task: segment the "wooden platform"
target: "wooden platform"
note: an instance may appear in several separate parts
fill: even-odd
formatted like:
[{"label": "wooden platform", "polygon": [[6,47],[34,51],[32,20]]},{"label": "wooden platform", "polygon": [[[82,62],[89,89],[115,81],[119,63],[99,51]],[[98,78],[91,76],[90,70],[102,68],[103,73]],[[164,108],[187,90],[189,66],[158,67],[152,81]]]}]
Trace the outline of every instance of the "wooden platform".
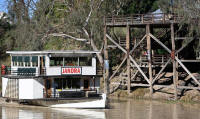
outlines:
[{"label": "wooden platform", "polygon": [[134,25],[132,26],[141,25],[152,24],[157,25],[155,24],[160,25],[162,25],[163,27],[164,24],[179,23],[181,20],[183,18],[175,14],[167,14],[163,13],[159,13],[157,14],[136,14],[129,16],[118,16],[106,17],[105,20],[105,25],[108,26],[116,26],[114,27],[119,26],[119,27],[121,26],[123,27],[127,25]]}]

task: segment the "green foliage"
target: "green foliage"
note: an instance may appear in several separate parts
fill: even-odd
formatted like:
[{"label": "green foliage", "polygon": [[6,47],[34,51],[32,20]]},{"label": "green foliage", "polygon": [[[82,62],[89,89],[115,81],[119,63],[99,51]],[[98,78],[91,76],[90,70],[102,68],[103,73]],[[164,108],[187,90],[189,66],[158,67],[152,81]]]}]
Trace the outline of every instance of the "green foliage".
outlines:
[{"label": "green foliage", "polygon": [[125,14],[134,14],[132,13],[143,14],[148,13],[148,12],[157,10],[158,9],[157,0],[136,0],[132,1],[130,0],[126,5],[122,7],[123,11],[122,13]]}]

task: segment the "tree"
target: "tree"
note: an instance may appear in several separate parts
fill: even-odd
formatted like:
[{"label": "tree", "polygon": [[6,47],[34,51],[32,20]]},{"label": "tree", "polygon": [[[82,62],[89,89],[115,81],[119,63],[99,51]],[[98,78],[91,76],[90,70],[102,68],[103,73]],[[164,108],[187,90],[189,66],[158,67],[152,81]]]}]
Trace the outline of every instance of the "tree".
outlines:
[{"label": "tree", "polygon": [[[144,2],[128,0],[72,0],[38,0],[36,3],[35,0],[8,0],[9,2],[8,10],[11,17],[16,27],[10,31],[12,36],[15,40],[14,49],[21,50],[32,50],[55,49],[84,49],[101,50],[103,45],[103,17],[107,15],[116,15],[134,13],[136,12],[141,13],[145,13],[153,9],[151,7],[156,0],[149,2],[152,0],[147,0]],[[103,59],[102,54],[97,54],[100,64],[103,64]],[[140,4],[139,9],[136,4]],[[146,5],[145,2],[149,4]]]},{"label": "tree", "polygon": [[[170,12],[178,14],[178,15],[183,17],[181,21],[180,27],[186,26],[184,25],[187,24],[189,33],[189,36],[199,37],[200,35],[200,28],[199,30],[200,24],[200,1],[198,0],[159,0],[159,6],[166,12]],[[199,40],[196,39],[194,49],[195,47],[196,52],[200,52],[200,44]],[[185,42],[187,42],[186,40]]]}]

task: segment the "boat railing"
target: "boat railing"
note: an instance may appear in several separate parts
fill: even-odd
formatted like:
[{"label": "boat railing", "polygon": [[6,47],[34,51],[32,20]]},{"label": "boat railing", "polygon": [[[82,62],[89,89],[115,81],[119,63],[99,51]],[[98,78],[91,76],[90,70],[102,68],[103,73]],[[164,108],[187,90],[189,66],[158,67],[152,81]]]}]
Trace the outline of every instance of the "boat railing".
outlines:
[{"label": "boat railing", "polygon": [[47,90],[43,89],[43,93],[44,97],[49,98],[76,98],[89,97],[87,98],[92,97],[98,97],[99,95],[99,91],[98,91],[99,89],[84,90],[80,89],[53,89]]},{"label": "boat railing", "polygon": [[37,67],[23,67],[15,68],[11,68],[11,66],[7,66],[3,65],[1,67],[1,75],[4,76],[38,76],[39,74],[36,68]]},{"label": "boat railing", "polygon": [[11,68],[11,66],[7,66],[3,65],[1,67],[1,75],[4,76],[46,76],[46,69],[45,67],[41,68],[35,67],[20,67],[16,68],[15,66],[15,68]]}]

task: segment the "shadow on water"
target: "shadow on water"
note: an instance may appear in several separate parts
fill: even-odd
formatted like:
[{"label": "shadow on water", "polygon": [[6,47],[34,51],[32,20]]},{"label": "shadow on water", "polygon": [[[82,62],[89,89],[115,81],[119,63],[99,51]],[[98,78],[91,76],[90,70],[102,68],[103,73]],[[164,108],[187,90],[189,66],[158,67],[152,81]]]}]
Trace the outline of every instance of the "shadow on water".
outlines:
[{"label": "shadow on water", "polygon": [[137,100],[110,100],[110,109],[103,109],[105,110],[97,109],[72,109],[56,108],[50,109],[52,108],[33,108],[25,107],[27,108],[21,107],[0,107],[0,116],[4,119],[200,119],[200,110],[199,105],[184,104],[176,103],[166,103],[157,101]]}]

